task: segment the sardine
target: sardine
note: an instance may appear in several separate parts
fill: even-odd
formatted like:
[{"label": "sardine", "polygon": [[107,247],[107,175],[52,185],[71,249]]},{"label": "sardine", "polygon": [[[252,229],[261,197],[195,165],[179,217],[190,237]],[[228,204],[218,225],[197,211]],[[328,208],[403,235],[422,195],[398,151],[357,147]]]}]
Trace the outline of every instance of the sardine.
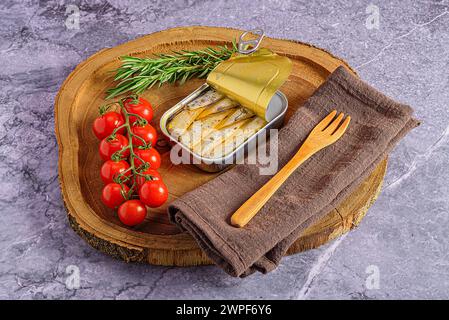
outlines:
[{"label": "sardine", "polygon": [[242,121],[235,123],[232,125],[222,129],[218,130],[215,129],[204,138],[201,142],[194,145],[192,149],[196,154],[203,155],[208,154],[219,144],[224,140],[233,135],[233,133],[246,123],[247,120],[242,120]]},{"label": "sardine", "polygon": [[198,117],[198,119],[201,119],[213,114],[226,110],[236,107],[238,103],[228,98],[224,98],[214,103],[206,108],[205,109]]},{"label": "sardine", "polygon": [[167,129],[171,136],[177,139],[185,132],[197,117],[205,108],[200,108],[193,110],[183,109],[182,111],[175,115],[173,119],[167,124]]},{"label": "sardine", "polygon": [[217,128],[223,128],[227,126],[231,125],[236,122],[253,117],[254,113],[250,110],[246,108],[242,107],[239,107],[231,114],[218,125]]},{"label": "sardine", "polygon": [[186,132],[185,132],[179,137],[179,141],[189,148],[190,148],[200,142],[202,138],[206,137],[216,126],[219,123],[230,114],[233,110],[227,110],[222,112],[214,114],[202,119],[194,121]]},{"label": "sardine", "polygon": [[205,107],[211,105],[211,104],[216,102],[224,97],[225,96],[221,93],[220,93],[213,89],[210,89],[204,94],[198,97],[189,103],[187,105],[187,109],[192,110],[196,110],[196,109]]},{"label": "sardine", "polygon": [[223,141],[219,144],[209,153],[204,155],[205,157],[212,158],[220,158],[225,156],[234,150],[243,143],[249,138],[255,134],[268,123],[263,119],[259,117],[255,116],[249,120],[241,127],[230,136]]}]

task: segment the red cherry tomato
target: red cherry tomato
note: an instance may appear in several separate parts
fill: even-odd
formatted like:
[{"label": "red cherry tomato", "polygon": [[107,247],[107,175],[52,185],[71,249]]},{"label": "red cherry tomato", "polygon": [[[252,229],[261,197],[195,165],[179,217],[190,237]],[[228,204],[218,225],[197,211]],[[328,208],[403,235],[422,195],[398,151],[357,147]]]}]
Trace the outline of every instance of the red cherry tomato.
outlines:
[{"label": "red cherry tomato", "polygon": [[[157,133],[155,129],[150,125],[149,124],[143,125],[139,125],[135,124],[131,129],[132,133],[142,138],[147,144],[151,144],[151,146],[155,146],[157,142]],[[132,137],[132,142],[134,146],[143,146],[144,144],[142,140],[136,137]]]},{"label": "red cherry tomato", "polygon": [[[150,168],[140,173],[142,174],[151,176],[153,179],[154,180],[158,180],[162,181],[162,178],[159,172],[156,170]],[[136,178],[137,190],[140,190],[140,188],[146,181],[150,181],[144,177],[140,175],[136,175]]]},{"label": "red cherry tomato", "polygon": [[[124,124],[124,119],[120,113],[112,111],[110,111],[95,119],[93,125],[93,131],[97,138],[101,140],[107,137],[112,134],[113,130]],[[116,132],[123,135],[124,129],[125,128],[121,128]]]},{"label": "red cherry tomato", "polygon": [[[145,162],[148,163],[151,169],[158,169],[161,165],[161,157],[158,151],[154,148],[148,148],[146,149],[137,149],[135,150],[135,154],[139,157]],[[136,167],[143,165],[142,161],[139,158],[135,157],[134,162]]]},{"label": "red cherry tomato", "polygon": [[[131,98],[126,99],[124,103],[124,106],[129,113],[133,113],[139,115],[149,123],[150,123],[153,117],[153,109],[150,103],[150,102],[145,99],[140,97],[138,100]],[[139,120],[136,116],[130,116],[129,119],[130,124],[132,124],[136,121]]]},{"label": "red cherry tomato", "polygon": [[112,208],[118,207],[120,205],[126,200],[123,196],[122,191],[122,189],[125,194],[126,195],[129,191],[129,187],[125,185],[123,186],[123,190],[119,183],[109,183],[103,188],[101,197],[102,201],[107,207]]},{"label": "red cherry tomato", "polygon": [[[100,170],[100,174],[102,181],[106,184],[113,182],[114,182],[114,178],[115,178],[121,173],[125,171],[130,167],[128,163],[127,162],[123,160],[117,161],[111,160],[107,160],[102,166]],[[131,172],[129,171],[125,173],[123,178],[128,177],[129,177]]]},{"label": "red cherry tomato", "polygon": [[[128,139],[122,135],[121,134],[117,134],[115,138],[111,140],[107,138],[104,138],[100,143],[99,149],[100,157],[105,161],[110,160],[112,155],[116,152],[120,150],[128,145]],[[128,157],[129,153],[128,149],[123,153],[123,157]]]},{"label": "red cherry tomato", "polygon": [[155,208],[160,206],[165,203],[168,197],[168,190],[164,183],[160,180],[151,180],[146,182],[139,188],[139,196],[142,202],[146,205],[150,207]]},{"label": "red cherry tomato", "polygon": [[118,210],[118,217],[122,223],[128,226],[134,226],[143,222],[147,214],[147,210],[145,206],[141,201],[137,200],[128,200],[121,205]]}]

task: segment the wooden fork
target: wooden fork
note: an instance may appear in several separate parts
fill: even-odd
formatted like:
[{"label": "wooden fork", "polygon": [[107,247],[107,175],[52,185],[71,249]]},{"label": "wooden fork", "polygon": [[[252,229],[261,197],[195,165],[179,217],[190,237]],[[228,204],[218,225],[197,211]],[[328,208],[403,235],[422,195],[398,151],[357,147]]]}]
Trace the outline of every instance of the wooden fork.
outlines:
[{"label": "wooden fork", "polygon": [[350,122],[350,115],[342,122],[345,114],[341,113],[335,118],[338,111],[334,110],[321,121],[311,132],[292,159],[274,176],[260,189],[245,202],[231,217],[231,224],[238,227],[243,227],[251,220],[270,198],[296,169],[304,162],[315,153],[337,141],[345,132]]}]

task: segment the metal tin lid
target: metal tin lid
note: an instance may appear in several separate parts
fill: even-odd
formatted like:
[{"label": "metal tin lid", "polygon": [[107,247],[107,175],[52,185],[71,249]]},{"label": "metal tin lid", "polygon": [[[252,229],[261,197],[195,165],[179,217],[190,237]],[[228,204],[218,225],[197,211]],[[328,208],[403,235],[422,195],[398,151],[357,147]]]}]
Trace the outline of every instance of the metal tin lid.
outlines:
[{"label": "metal tin lid", "polygon": [[251,31],[259,37],[248,41],[243,39],[247,32],[241,35],[239,41],[239,53],[233,54],[231,58],[219,64],[209,75],[207,79],[207,83],[230,98],[236,101],[243,106],[251,110],[269,122],[276,116],[278,112],[270,104],[271,99],[280,86],[284,83],[290,74],[292,68],[292,64],[289,58],[280,56],[265,48],[258,49],[264,35],[262,30]]}]

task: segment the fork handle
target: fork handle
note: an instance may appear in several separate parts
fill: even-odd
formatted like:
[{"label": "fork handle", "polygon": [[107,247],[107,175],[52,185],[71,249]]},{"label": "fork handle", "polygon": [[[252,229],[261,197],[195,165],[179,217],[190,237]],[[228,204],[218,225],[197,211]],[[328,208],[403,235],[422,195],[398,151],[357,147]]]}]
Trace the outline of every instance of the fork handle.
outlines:
[{"label": "fork handle", "polygon": [[318,150],[314,150],[306,144],[303,144],[298,151],[286,165],[275,175],[261,188],[248,199],[231,217],[231,224],[237,227],[244,227],[257,213],[287,179],[298,167]]}]

